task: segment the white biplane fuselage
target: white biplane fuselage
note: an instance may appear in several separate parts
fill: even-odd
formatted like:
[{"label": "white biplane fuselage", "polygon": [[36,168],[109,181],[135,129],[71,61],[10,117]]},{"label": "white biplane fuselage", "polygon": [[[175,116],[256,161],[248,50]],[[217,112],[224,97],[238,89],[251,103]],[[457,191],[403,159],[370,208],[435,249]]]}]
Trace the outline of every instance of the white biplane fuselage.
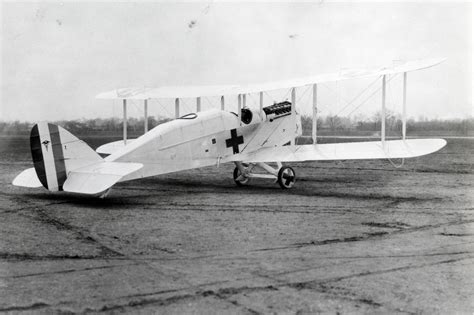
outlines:
[{"label": "white biplane fuselage", "polygon": [[104,159],[111,162],[131,162],[143,164],[143,168],[134,173],[127,176],[121,180],[128,180],[196,168],[217,165],[223,162],[227,162],[228,158],[236,154],[254,151],[263,147],[273,147],[282,146],[301,134],[301,119],[297,114],[296,135],[293,131],[294,118],[286,113],[279,115],[271,114],[267,116],[264,112],[253,110],[247,112],[250,119],[242,123],[236,114],[226,111],[214,109],[207,111],[189,114],[175,120],[159,125]]}]

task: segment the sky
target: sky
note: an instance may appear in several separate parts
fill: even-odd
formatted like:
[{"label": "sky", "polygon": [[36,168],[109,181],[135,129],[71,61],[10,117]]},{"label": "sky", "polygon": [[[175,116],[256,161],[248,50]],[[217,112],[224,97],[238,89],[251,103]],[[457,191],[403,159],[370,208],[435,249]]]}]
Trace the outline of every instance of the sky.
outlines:
[{"label": "sky", "polygon": [[[345,68],[379,66],[403,60],[446,57],[445,63],[432,68],[408,74],[408,115],[412,117],[443,118],[473,117],[472,96],[472,5],[468,2],[335,2],[331,1],[299,2],[149,2],[17,2],[1,1],[1,89],[0,120],[37,121],[121,116],[121,102],[94,99],[98,93],[119,88],[134,86],[156,87],[171,85],[243,84],[271,81],[338,71]],[[318,85],[318,100],[320,115],[371,115],[380,109],[380,83],[371,78]],[[388,79],[387,106],[393,112],[401,112],[402,80],[400,76]],[[150,115],[173,116],[174,100],[150,101]],[[306,87],[297,89],[299,111],[309,115],[311,95]],[[265,102],[269,104],[289,97],[287,90],[265,93]],[[132,101],[129,116],[142,116],[142,103]],[[218,98],[203,99],[203,108],[219,107]],[[182,113],[194,110],[194,100],[183,100]],[[249,95],[249,106],[257,106],[258,95]],[[236,96],[229,96],[228,109],[234,109]],[[369,86],[368,94],[356,97]]]}]

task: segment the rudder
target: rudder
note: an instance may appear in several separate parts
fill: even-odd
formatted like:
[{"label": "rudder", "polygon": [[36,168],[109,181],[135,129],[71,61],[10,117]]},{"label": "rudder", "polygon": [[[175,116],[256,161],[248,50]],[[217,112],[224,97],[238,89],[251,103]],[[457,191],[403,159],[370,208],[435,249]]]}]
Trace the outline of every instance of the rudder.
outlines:
[{"label": "rudder", "polygon": [[51,191],[62,191],[69,172],[75,169],[102,161],[101,157],[83,141],[74,136],[66,130],[56,125],[45,122],[40,122],[32,128],[30,136],[30,142],[31,152],[35,170],[39,180],[44,187]]}]

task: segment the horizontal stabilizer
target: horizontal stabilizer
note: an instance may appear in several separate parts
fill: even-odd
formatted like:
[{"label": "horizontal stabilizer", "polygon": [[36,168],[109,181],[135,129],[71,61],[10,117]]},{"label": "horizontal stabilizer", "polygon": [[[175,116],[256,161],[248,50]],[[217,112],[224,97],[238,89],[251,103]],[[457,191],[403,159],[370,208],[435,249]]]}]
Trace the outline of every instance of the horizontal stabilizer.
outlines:
[{"label": "horizontal stabilizer", "polygon": [[64,191],[82,194],[95,195],[101,194],[118,182],[125,176],[130,174],[142,168],[144,164],[136,163],[108,162],[100,162],[70,172],[63,186]]},{"label": "horizontal stabilizer", "polygon": [[25,170],[21,173],[13,180],[12,184],[15,186],[25,187],[32,188],[36,188],[43,187],[43,185],[40,181],[36,173],[36,172],[35,168],[30,168]]},{"label": "horizontal stabilizer", "polygon": [[107,154],[109,155],[114,153],[123,148],[133,142],[136,139],[127,139],[127,143],[125,144],[123,140],[116,141],[112,142],[99,146],[96,150],[97,153],[102,154]]},{"label": "horizontal stabilizer", "polygon": [[365,159],[408,158],[420,156],[432,153],[439,150],[446,145],[445,139],[412,139],[410,140],[398,140],[386,141],[384,147],[380,141],[325,144],[275,147],[266,147],[250,153],[244,153],[235,155],[224,162],[238,161],[253,162],[292,162],[307,161],[330,160],[350,160]]}]

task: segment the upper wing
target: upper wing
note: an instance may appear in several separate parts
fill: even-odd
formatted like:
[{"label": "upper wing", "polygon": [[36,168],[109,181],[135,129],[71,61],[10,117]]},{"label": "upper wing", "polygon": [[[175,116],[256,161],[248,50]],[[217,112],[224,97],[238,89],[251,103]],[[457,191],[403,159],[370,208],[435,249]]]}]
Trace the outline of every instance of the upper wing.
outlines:
[{"label": "upper wing", "polygon": [[439,150],[446,145],[445,139],[413,139],[411,140],[398,140],[386,141],[383,148],[381,141],[326,144],[308,145],[273,147],[267,147],[259,149],[253,152],[237,154],[221,161],[228,162],[242,161],[251,163],[264,162],[294,162],[305,161],[328,160],[346,160],[369,159],[402,158],[407,158],[420,156],[432,153]]},{"label": "upper wing", "polygon": [[431,59],[409,61],[395,65],[370,69],[350,69],[342,70],[337,72],[307,77],[256,84],[246,85],[183,86],[166,86],[155,88],[130,88],[118,89],[102,93],[96,96],[98,99],[137,99],[142,100],[149,99],[172,98],[193,98],[197,97],[231,95],[254,93],[264,91],[269,91],[312,84],[375,76],[389,74],[408,72],[428,68],[436,65],[444,61],[444,57],[443,58]]}]

